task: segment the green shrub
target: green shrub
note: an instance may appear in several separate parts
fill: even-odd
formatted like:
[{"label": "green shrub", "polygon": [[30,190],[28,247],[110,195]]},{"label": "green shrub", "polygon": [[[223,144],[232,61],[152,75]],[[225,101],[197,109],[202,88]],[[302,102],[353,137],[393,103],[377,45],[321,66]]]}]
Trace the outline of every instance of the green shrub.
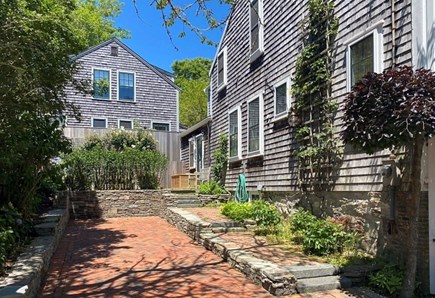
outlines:
[{"label": "green shrub", "polygon": [[234,201],[230,201],[221,206],[221,213],[226,216],[233,220],[238,221],[242,221],[245,219],[251,219],[252,217],[252,205],[249,203],[239,203]]},{"label": "green shrub", "polygon": [[226,188],[221,187],[216,181],[212,180],[201,184],[198,189],[198,193],[200,194],[211,195],[218,195],[225,194],[228,192],[224,189]]},{"label": "green shrub", "polygon": [[344,248],[348,245],[355,245],[357,236],[356,233],[348,232],[344,231],[343,226],[323,219],[318,219],[308,211],[300,210],[291,216],[292,231],[296,237],[296,241],[302,244],[305,253],[317,255],[321,256],[343,251]]},{"label": "green shrub", "polygon": [[383,294],[389,295],[394,297],[398,295],[402,289],[403,280],[404,276],[404,271],[399,266],[395,265],[387,265],[380,270],[370,275],[369,276],[369,285],[375,289]]},{"label": "green shrub", "polygon": [[256,221],[257,225],[263,228],[275,227],[280,221],[279,211],[271,204],[263,200],[255,200],[255,201],[244,203],[240,203],[233,201],[228,202],[224,204],[221,208],[221,213],[226,216],[232,219],[237,221],[241,221],[245,219],[251,219]]},{"label": "green shrub", "polygon": [[134,130],[116,130],[110,131],[101,137],[95,135],[88,137],[82,147],[69,154],[64,157],[64,165],[66,169],[65,183],[70,190],[84,190],[95,189],[99,190],[110,189],[156,189],[159,185],[160,175],[167,165],[167,159],[156,150],[156,143],[151,134],[141,128]]},{"label": "green shrub", "polygon": [[0,208],[0,273],[4,272],[4,264],[11,253],[26,241],[27,239],[30,228],[30,225],[28,221],[24,219],[22,215],[13,207],[11,203],[5,205]]}]

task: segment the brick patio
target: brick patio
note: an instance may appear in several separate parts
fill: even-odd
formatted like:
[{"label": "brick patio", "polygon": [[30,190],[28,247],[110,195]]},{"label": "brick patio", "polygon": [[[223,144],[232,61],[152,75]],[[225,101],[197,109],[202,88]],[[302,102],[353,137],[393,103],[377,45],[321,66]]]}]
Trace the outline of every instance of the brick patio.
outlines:
[{"label": "brick patio", "polygon": [[230,267],[227,263],[202,247],[194,244],[191,239],[158,217],[149,217],[145,218],[118,218],[103,220],[73,221],[69,223],[65,234],[52,260],[47,278],[42,287],[40,297],[271,297],[267,292],[247,279],[243,274]]}]

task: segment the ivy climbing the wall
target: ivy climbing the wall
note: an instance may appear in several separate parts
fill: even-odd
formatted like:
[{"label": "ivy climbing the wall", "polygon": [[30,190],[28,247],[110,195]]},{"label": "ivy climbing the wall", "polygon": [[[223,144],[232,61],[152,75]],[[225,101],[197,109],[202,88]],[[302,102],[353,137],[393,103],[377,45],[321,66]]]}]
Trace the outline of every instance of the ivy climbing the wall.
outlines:
[{"label": "ivy climbing the wall", "polygon": [[333,182],[333,173],[342,153],[342,148],[334,132],[334,117],[338,109],[338,103],[331,99],[331,85],[333,70],[333,60],[334,42],[338,27],[338,20],[334,15],[334,2],[329,0],[309,0],[307,4],[308,12],[302,23],[302,39],[303,47],[297,61],[293,80],[292,93],[295,100],[292,109],[291,123],[295,128],[295,135],[298,145],[295,151],[299,167],[299,185],[302,190],[320,191],[329,189]]}]

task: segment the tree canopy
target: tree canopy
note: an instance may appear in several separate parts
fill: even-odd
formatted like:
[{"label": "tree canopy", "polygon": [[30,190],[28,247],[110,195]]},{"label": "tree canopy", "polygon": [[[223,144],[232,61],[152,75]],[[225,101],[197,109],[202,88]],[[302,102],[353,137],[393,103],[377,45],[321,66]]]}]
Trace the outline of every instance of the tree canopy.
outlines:
[{"label": "tree canopy", "polygon": [[191,126],[197,123],[206,117],[207,117],[207,95],[205,91],[209,84],[209,80],[208,73],[211,66],[211,60],[204,58],[196,58],[192,59],[188,59],[176,61],[171,65],[174,72],[176,84],[181,87],[180,98],[180,122],[185,125]]}]

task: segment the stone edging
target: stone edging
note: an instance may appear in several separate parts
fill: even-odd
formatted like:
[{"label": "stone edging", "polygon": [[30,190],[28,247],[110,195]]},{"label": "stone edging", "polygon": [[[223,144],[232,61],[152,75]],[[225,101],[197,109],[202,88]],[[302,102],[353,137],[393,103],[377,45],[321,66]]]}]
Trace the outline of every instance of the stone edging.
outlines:
[{"label": "stone edging", "polygon": [[211,231],[211,224],[202,220],[194,214],[184,210],[176,208],[168,208],[165,215],[167,221],[185,233],[196,241],[228,262],[233,267],[239,270],[252,280],[274,295],[278,296],[296,294],[296,278],[291,272],[282,267],[270,262],[257,258],[246,252],[239,249],[236,243],[224,240]]},{"label": "stone edging", "polygon": [[10,298],[27,297],[32,298],[37,296],[40,288],[41,282],[48,270],[50,261],[63,234],[69,219],[69,211],[66,209],[56,209],[50,211],[42,216],[44,222],[40,225],[53,226],[54,234],[39,236],[33,239],[30,245],[26,248],[24,252],[20,254],[17,260],[14,264],[11,272],[0,285],[0,298]]}]

